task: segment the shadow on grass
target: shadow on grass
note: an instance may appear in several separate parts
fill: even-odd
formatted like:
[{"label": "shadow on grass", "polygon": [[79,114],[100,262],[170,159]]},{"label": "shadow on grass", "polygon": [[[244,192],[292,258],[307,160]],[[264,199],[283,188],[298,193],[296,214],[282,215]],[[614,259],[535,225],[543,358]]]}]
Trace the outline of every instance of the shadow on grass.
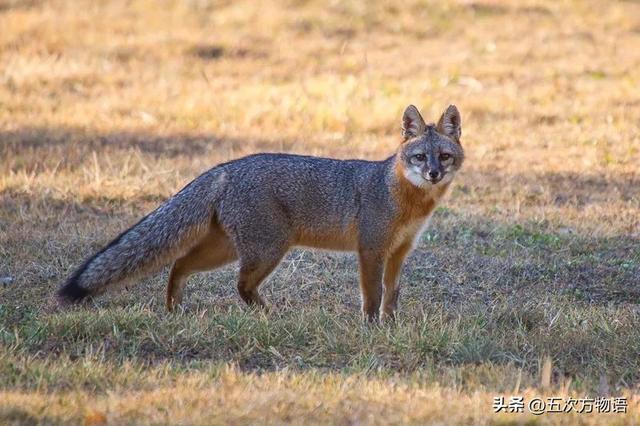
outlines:
[{"label": "shadow on grass", "polygon": [[254,151],[278,151],[292,149],[293,143],[289,141],[279,140],[278,141],[252,138],[247,140],[229,138],[207,133],[180,133],[161,135],[139,131],[123,131],[101,132],[79,128],[60,128],[24,127],[16,130],[0,132],[0,157],[9,160],[8,165],[12,170],[25,169],[30,170],[40,163],[61,166],[75,166],[91,161],[89,155],[95,152],[99,155],[116,151],[129,151],[136,150],[160,158],[170,158],[196,156],[218,150],[223,152],[234,147],[241,147],[248,143]]},{"label": "shadow on grass", "polygon": [[[621,303],[640,304],[640,287],[637,282],[640,275],[640,239],[623,235],[608,237],[598,237],[576,233],[567,234],[548,229],[544,225],[498,222],[482,217],[466,217],[461,221],[456,215],[445,211],[435,215],[433,224],[423,237],[423,243],[411,258],[405,271],[410,276],[421,273],[438,284],[432,290],[443,293],[454,305],[473,299],[489,302],[502,297],[525,301],[533,297],[543,300],[550,295],[561,295],[575,301],[596,304]],[[419,268],[426,261],[433,265],[432,270]]]},{"label": "shadow on grass", "polygon": [[[584,174],[573,172],[554,172],[536,173],[532,172],[512,173],[507,173],[473,165],[468,165],[461,174],[467,185],[456,185],[455,190],[467,193],[472,190],[479,191],[485,191],[490,196],[498,189],[508,187],[524,196],[524,202],[528,205],[534,205],[542,199],[546,202],[551,202],[553,206],[559,207],[571,205],[580,208],[592,204],[604,204],[614,199],[624,202],[635,202],[640,209],[640,173],[624,173],[608,174],[605,168],[601,174]],[[475,185],[472,189],[470,184]]]}]

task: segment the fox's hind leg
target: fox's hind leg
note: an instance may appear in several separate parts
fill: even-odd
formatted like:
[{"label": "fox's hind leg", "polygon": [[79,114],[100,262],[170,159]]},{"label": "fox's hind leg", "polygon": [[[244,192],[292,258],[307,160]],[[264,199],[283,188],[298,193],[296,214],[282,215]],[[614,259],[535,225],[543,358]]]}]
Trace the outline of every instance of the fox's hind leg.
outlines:
[{"label": "fox's hind leg", "polygon": [[256,305],[262,307],[266,307],[265,303],[258,293],[258,288],[263,281],[278,265],[289,248],[289,238],[281,232],[283,228],[273,228],[277,231],[268,232],[267,230],[263,230],[263,236],[259,239],[251,239],[247,241],[236,241],[236,245],[238,249],[239,264],[240,268],[237,287],[241,298],[249,305]]},{"label": "fox's hind leg", "polygon": [[280,205],[263,197],[259,194],[255,197],[244,197],[243,193],[224,204],[220,214],[222,225],[227,230],[236,250],[239,263],[239,274],[237,284],[238,291],[243,301],[249,305],[266,306],[258,292],[258,288],[263,281],[277,266],[289,248],[292,242],[289,218]]},{"label": "fox's hind leg", "polygon": [[170,273],[167,289],[166,304],[168,311],[172,312],[182,302],[184,287],[190,275],[197,272],[211,270],[233,261],[237,258],[233,245],[222,229],[216,224],[214,224],[210,233],[199,243],[184,256],[175,261]]},{"label": "fox's hind leg", "polygon": [[272,250],[255,259],[240,259],[240,270],[237,287],[241,298],[250,306],[255,305],[261,307],[266,307],[265,303],[258,292],[258,287],[263,281],[277,266],[286,252],[286,248],[275,251],[276,250]]}]

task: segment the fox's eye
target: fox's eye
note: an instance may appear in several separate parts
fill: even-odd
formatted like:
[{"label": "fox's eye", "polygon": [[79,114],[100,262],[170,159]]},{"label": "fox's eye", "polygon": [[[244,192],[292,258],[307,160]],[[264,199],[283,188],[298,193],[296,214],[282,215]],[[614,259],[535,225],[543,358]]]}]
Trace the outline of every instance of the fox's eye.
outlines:
[{"label": "fox's eye", "polygon": [[425,161],[426,157],[425,154],[420,153],[413,156],[414,159],[420,162],[421,162]]},{"label": "fox's eye", "polygon": [[442,153],[441,155],[440,153],[440,161],[444,162],[445,161],[449,160],[451,157],[451,155],[446,153]]}]

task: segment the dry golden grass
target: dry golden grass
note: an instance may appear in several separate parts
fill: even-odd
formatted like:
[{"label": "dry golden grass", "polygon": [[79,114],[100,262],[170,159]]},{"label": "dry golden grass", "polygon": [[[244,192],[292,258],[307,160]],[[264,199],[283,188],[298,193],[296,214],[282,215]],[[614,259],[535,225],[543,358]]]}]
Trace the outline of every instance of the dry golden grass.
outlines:
[{"label": "dry golden grass", "polygon": [[[633,1],[417,1],[178,1],[0,0],[0,282],[0,314],[0,422],[189,423],[293,422],[340,423],[483,423],[536,420],[553,423],[638,423],[640,357],[640,3]],[[455,187],[405,269],[402,314],[398,325],[369,329],[359,324],[356,264],[352,256],[297,251],[288,257],[262,290],[277,310],[267,315],[243,310],[234,291],[235,267],[192,278],[185,313],[166,318],[162,306],[163,276],[149,278],[130,291],[100,299],[98,307],[61,312],[52,301],[52,291],[81,260],[201,172],[220,162],[258,151],[284,151],[336,157],[386,158],[398,144],[401,111],[411,102],[433,119],[451,102],[463,113],[463,141],[468,159]],[[512,394],[517,382],[528,396],[559,393],[628,395],[630,414],[613,416],[492,415],[491,396]],[[549,374],[541,367],[547,354],[554,360]]]},{"label": "dry golden grass", "polygon": [[[381,380],[335,375],[268,373],[260,376],[240,373],[232,369],[226,369],[217,374],[214,386],[199,377],[187,377],[174,384],[155,390],[108,394],[93,398],[85,393],[75,392],[53,395],[10,393],[0,393],[4,404],[15,408],[5,414],[6,418],[27,421],[39,420],[52,423],[82,421],[86,424],[124,423],[159,424],[245,424],[249,423],[284,424],[407,424],[482,424],[508,422],[514,417],[504,413],[489,415],[486,408],[492,405],[493,395],[482,391],[465,393],[435,385],[425,386],[419,382],[394,379]],[[572,413],[556,414],[564,424],[582,424],[597,425],[607,421],[622,422],[620,416]],[[626,417],[627,424],[639,421],[640,398],[627,393],[631,412]],[[536,423],[540,418],[527,412],[517,419],[523,423]],[[540,393],[528,390],[519,393],[527,398],[537,397]],[[45,413],[39,417],[30,413]]]}]

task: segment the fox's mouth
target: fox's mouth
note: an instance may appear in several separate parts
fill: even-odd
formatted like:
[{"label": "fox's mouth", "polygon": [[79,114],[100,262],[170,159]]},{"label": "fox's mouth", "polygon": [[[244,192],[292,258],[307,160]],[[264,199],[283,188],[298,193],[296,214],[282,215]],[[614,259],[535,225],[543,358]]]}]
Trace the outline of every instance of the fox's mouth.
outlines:
[{"label": "fox's mouth", "polygon": [[433,185],[437,184],[438,183],[443,180],[444,175],[440,175],[439,177],[433,178],[427,176],[423,176],[423,179]]},{"label": "fox's mouth", "polygon": [[453,179],[455,175],[455,171],[447,171],[443,173],[440,173],[438,177],[433,178],[427,175],[428,176],[423,176],[423,179],[427,182],[432,185],[436,185],[440,183],[445,184],[450,183]]}]

